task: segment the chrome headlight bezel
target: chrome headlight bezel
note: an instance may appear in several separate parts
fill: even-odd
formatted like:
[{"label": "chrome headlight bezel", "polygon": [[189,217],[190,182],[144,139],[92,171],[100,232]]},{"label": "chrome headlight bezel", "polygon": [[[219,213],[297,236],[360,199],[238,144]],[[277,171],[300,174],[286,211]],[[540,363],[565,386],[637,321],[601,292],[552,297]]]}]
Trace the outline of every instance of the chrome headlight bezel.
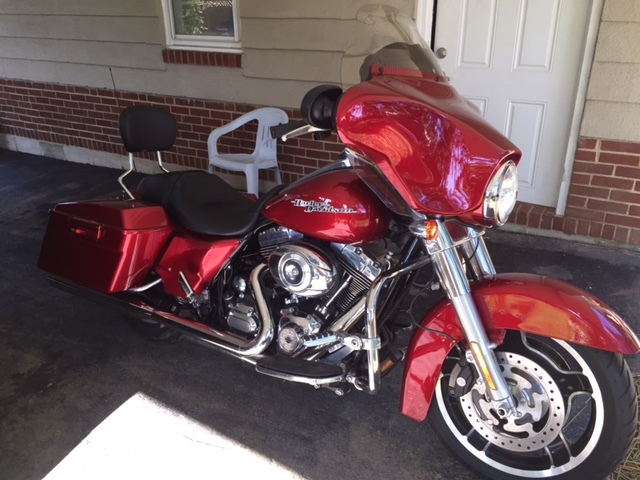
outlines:
[{"label": "chrome headlight bezel", "polygon": [[515,206],[517,197],[518,185],[517,167],[514,161],[508,159],[500,168],[492,178],[486,189],[483,209],[483,213],[486,225],[490,227],[504,225]]}]

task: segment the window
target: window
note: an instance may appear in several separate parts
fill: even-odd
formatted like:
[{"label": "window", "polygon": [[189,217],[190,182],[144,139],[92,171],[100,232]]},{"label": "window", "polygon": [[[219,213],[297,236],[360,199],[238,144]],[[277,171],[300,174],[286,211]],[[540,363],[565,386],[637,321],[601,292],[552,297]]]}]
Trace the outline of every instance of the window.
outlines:
[{"label": "window", "polygon": [[176,49],[203,50],[237,53],[241,53],[238,16],[238,0],[162,0],[167,38],[167,47]]}]

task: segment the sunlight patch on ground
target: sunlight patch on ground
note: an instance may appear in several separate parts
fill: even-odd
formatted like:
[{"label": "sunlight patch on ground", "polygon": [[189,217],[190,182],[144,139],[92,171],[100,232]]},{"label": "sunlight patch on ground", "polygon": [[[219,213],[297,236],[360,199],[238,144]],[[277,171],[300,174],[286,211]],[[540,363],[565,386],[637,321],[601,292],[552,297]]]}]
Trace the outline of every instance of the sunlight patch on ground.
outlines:
[{"label": "sunlight patch on ground", "polygon": [[135,394],[97,427],[46,476],[44,480],[69,480],[136,479],[153,478],[158,480],[183,478],[196,479],[224,478],[234,476],[241,478],[260,478],[284,480],[305,478],[269,459],[185,416],[169,409],[142,394]]}]

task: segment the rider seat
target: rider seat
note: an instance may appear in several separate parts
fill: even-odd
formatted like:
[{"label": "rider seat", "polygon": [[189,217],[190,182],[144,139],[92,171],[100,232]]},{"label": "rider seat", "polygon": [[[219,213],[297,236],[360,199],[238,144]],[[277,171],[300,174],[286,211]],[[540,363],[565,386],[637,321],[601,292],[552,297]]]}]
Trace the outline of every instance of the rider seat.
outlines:
[{"label": "rider seat", "polygon": [[218,177],[203,171],[188,170],[145,177],[138,186],[138,192],[143,199],[162,205],[175,223],[193,232],[213,236],[233,236],[242,235],[250,231],[257,222],[264,204],[274,197],[284,186],[277,186],[265,195],[257,203],[251,200]]}]

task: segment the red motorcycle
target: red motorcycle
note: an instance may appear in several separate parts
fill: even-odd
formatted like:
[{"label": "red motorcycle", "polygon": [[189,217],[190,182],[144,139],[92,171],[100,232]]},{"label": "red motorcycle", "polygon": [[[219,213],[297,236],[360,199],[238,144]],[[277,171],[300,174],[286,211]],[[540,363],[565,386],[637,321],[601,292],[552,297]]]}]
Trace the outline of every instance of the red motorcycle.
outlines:
[{"label": "red motorcycle", "polygon": [[[164,173],[143,178],[131,199],[58,204],[52,211],[39,261],[54,286],[119,309],[138,332],[161,340],[181,333],[253,365],[259,373],[344,394],[351,389],[375,394],[385,374],[404,359],[400,412],[420,422],[428,417],[445,444],[471,468],[490,479],[552,478],[556,479],[603,478],[626,456],[636,427],[637,403],[630,372],[622,356],[640,351],[639,339],[618,315],[590,294],[558,280],[527,274],[497,274],[482,237],[484,230],[505,223],[516,202],[519,149],[482,119],[478,112],[453,89],[409,18],[388,7],[367,7],[357,15],[357,40],[343,60],[345,90],[328,85],[313,88],[301,102],[302,121],[272,127],[272,136],[286,138],[312,133],[321,138],[334,130],[347,148],[337,162],[285,187],[277,187],[256,201],[236,191],[220,178],[200,170]],[[177,125],[170,113],[153,107],[130,107],[123,112],[119,127],[128,152],[165,150],[172,146]],[[415,290],[416,275],[424,266],[435,272],[426,289],[431,292],[433,307],[419,317],[399,315]]]}]

